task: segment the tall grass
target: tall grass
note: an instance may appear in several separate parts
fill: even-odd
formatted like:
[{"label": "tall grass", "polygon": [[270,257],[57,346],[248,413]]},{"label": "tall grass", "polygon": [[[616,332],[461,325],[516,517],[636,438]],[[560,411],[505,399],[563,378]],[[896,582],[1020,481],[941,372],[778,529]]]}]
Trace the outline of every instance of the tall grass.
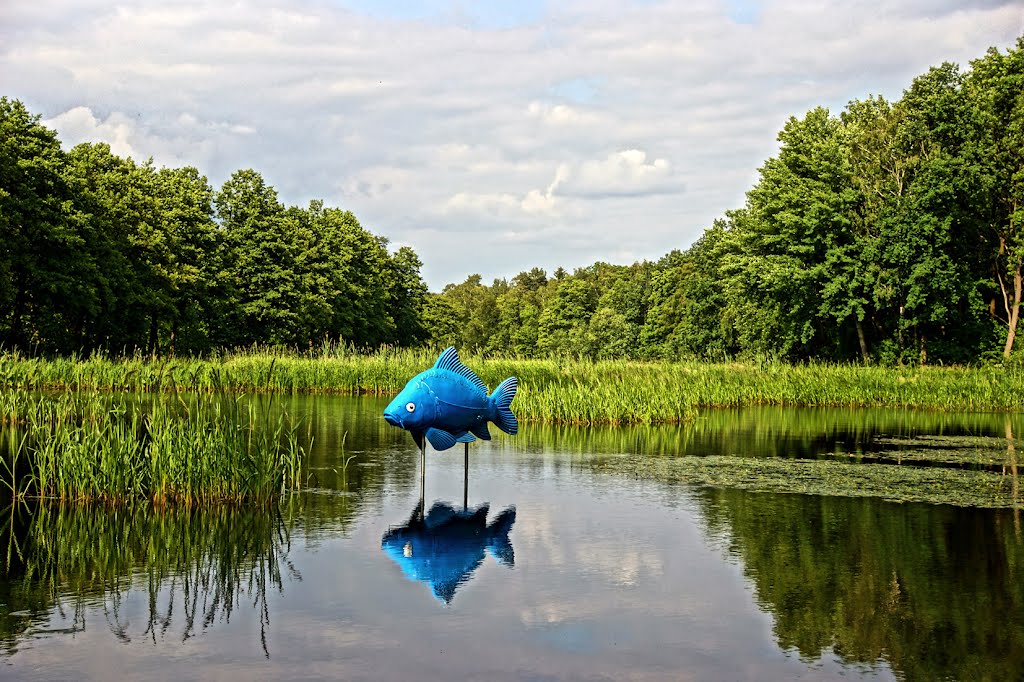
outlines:
[{"label": "tall grass", "polygon": [[[512,374],[520,378],[520,391],[512,407],[520,419],[552,423],[587,424],[677,423],[691,419],[700,408],[763,405],[879,407],[969,411],[1024,411],[1024,365],[977,367],[939,367],[891,368],[830,364],[791,365],[774,362],[734,363],[599,361],[580,359],[519,359],[463,354],[463,360],[491,387]],[[359,354],[343,348],[329,346],[304,354],[257,348],[205,358],[155,359],[139,355],[120,358],[101,355],[52,359],[31,358],[16,352],[0,353],[0,388],[44,391],[56,388],[93,389],[112,392],[169,391],[173,390],[296,393],[395,394],[414,375],[433,365],[437,350],[386,348],[372,354]]]},{"label": "tall grass", "polygon": [[283,412],[274,417],[242,396],[232,397],[218,393],[191,396],[159,395],[151,399],[141,395],[113,396],[94,392],[67,391],[52,397],[17,393],[6,397],[0,405],[3,419],[23,427],[6,463],[5,485],[11,495],[20,499],[40,499],[64,502],[99,502],[116,503],[148,498],[158,505],[171,503],[189,505],[221,501],[269,502],[281,493],[302,487],[305,450],[299,443],[299,428]]}]

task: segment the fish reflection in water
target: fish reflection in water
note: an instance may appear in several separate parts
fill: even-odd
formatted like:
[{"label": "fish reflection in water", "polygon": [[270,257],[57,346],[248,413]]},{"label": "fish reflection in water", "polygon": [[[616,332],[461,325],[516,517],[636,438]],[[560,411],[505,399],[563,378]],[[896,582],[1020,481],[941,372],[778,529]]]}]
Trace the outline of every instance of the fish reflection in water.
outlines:
[{"label": "fish reflection in water", "polygon": [[484,503],[474,509],[457,509],[447,502],[435,502],[424,517],[421,504],[415,508],[408,522],[401,526],[390,528],[382,537],[382,548],[409,579],[427,584],[437,598],[446,604],[450,604],[458,587],[468,581],[489,552],[499,564],[509,567],[514,566],[514,552],[508,536],[516,517],[515,507],[511,506],[499,513],[490,524],[486,523],[490,504]]}]

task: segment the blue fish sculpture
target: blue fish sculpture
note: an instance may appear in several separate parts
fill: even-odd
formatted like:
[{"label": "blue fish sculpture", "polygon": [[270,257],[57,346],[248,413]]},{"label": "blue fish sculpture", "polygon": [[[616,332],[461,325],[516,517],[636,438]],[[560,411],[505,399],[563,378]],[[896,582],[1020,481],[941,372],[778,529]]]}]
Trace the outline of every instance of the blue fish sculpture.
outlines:
[{"label": "blue fish sculpture", "polygon": [[461,362],[454,347],[448,347],[439,357],[433,367],[413,377],[384,411],[384,418],[389,424],[403,428],[411,433],[418,447],[422,448],[424,436],[435,450],[442,451],[452,447],[458,442],[473,442],[476,438],[491,440],[487,422],[492,422],[505,433],[512,435],[517,434],[518,424],[510,406],[519,385],[516,377],[508,377],[488,396],[486,387],[480,378]]},{"label": "blue fish sculpture", "polygon": [[516,518],[516,510],[513,505],[504,510],[488,525],[487,520],[489,506],[486,502],[476,509],[458,510],[448,503],[436,501],[424,518],[421,514],[419,506],[405,525],[389,529],[382,538],[382,548],[409,579],[427,584],[435,597],[447,605],[451,603],[457,588],[468,581],[489,552],[499,564],[509,567],[514,566],[514,555],[509,535]]}]

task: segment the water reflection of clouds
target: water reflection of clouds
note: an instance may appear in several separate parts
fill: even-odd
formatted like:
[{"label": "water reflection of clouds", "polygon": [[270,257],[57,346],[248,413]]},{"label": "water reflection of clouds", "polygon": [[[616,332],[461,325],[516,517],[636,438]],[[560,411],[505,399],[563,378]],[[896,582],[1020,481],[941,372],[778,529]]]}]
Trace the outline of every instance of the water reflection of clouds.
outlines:
[{"label": "water reflection of clouds", "polygon": [[623,586],[635,586],[640,580],[653,580],[662,579],[664,572],[664,563],[657,548],[651,546],[647,547],[625,548],[610,541],[587,543],[577,548],[577,561],[582,565],[587,567],[588,573],[596,573],[603,576],[611,583]]}]

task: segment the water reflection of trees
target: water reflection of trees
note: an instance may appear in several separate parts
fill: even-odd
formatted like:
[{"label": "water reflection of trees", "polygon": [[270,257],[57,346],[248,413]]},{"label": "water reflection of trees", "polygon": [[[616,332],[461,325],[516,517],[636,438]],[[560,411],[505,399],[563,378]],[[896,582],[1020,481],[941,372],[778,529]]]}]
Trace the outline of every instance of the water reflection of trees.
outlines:
[{"label": "water reflection of trees", "polygon": [[[876,409],[832,408],[803,408],[762,406],[734,409],[710,409],[701,411],[693,421],[678,425],[663,425],[611,427],[583,427],[525,424],[510,448],[546,448],[554,444],[561,450],[583,455],[631,453],[666,456],[721,454],[737,455],[793,457],[815,457],[830,453],[867,453],[891,446],[892,442],[878,443],[879,439],[901,440],[923,435],[931,437],[984,436],[1002,439],[1007,415],[978,413],[949,413]],[[1010,417],[1021,431],[1021,416]]]},{"label": "water reflection of trees", "polygon": [[[16,505],[7,508],[2,537],[5,573],[0,582],[0,654],[13,655],[22,638],[84,629],[87,612],[100,608],[113,635],[125,642],[141,636],[155,641],[171,635],[186,640],[231,617],[237,609],[255,607],[260,618],[262,651],[267,654],[266,635],[270,623],[267,590],[282,590],[286,581],[302,579],[289,557],[296,510],[289,507],[255,509],[223,506],[212,509],[154,509],[147,504],[136,507],[28,507]],[[131,593],[141,593],[148,602],[148,617],[144,629],[132,632],[121,611]],[[54,621],[71,622],[67,628],[51,629]]]},{"label": "water reflection of trees", "polygon": [[1013,511],[966,509],[928,505],[898,505],[870,499],[748,493],[740,490],[708,489],[699,493],[710,536],[724,539],[729,553],[739,558],[762,606],[773,615],[778,645],[813,660],[830,650],[849,663],[870,664],[884,660],[907,679],[1024,679],[1024,547],[1015,528]]}]

